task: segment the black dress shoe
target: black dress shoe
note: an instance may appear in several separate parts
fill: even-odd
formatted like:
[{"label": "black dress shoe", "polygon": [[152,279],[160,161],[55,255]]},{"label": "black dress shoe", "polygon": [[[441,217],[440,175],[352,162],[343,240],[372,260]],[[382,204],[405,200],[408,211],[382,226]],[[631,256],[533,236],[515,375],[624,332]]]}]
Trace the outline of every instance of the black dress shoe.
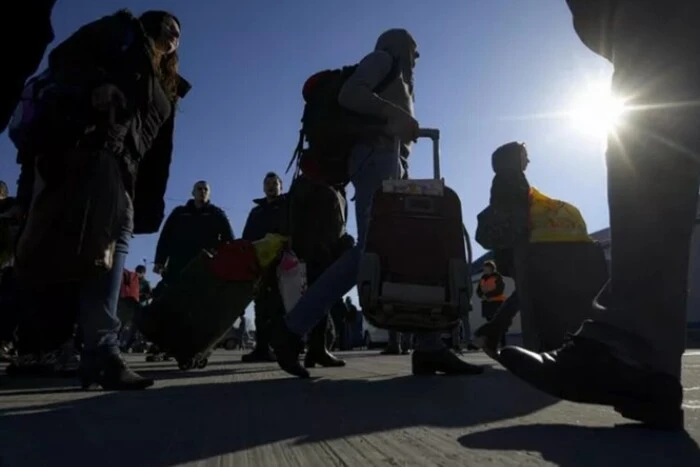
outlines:
[{"label": "black dress shoe", "polygon": [[536,353],[517,347],[506,347],[501,350],[498,359],[501,364],[517,376],[543,392],[558,398],[574,402],[612,406],[623,417],[641,422],[653,428],[675,430],[683,428],[683,412],[681,408],[683,394],[682,387],[678,379],[623,360],[616,356],[611,347],[592,339],[574,335],[561,348],[550,352]]},{"label": "black dress shoe", "polygon": [[302,378],[310,378],[309,372],[303,368],[299,361],[300,354],[304,345],[301,337],[291,332],[283,321],[279,323],[275,324],[273,328],[271,344],[277,358],[277,362],[281,369],[290,374]]},{"label": "black dress shoe", "polygon": [[304,368],[314,368],[317,364],[322,367],[343,367],[347,364],[345,361],[336,357],[325,349],[321,349],[320,351],[309,350],[306,355],[304,361]]},{"label": "black dress shoe", "polygon": [[433,375],[437,373],[443,373],[449,375],[476,375],[484,373],[484,367],[470,364],[461,359],[448,348],[444,348],[440,350],[432,352],[413,351],[412,356],[412,371],[415,376],[429,375]]}]

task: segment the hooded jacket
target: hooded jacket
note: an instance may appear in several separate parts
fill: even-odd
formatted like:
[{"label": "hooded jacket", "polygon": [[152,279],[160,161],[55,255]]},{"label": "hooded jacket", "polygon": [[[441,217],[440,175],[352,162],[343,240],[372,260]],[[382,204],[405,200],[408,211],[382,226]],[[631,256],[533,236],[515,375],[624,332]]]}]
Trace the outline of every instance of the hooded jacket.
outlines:
[{"label": "hooded jacket", "polygon": [[[414,97],[413,64],[412,51],[415,47],[415,41],[408,31],[404,29],[390,29],[379,36],[374,51],[361,60],[356,70],[346,81],[340,92],[338,100],[342,107],[361,114],[382,117],[387,106],[392,104],[401,108],[411,115],[414,116]],[[400,71],[398,78],[387,86],[378,95],[373,91],[391,71],[395,60],[397,60]],[[387,134],[386,138],[381,138],[376,145],[384,150],[393,150],[393,136]],[[403,144],[402,157],[408,157],[411,147],[411,142]]]},{"label": "hooded jacket", "polygon": [[522,153],[525,149],[520,143],[512,142],[499,147],[492,155],[492,165],[495,175],[493,179],[491,188],[490,205],[497,209],[528,209],[528,199],[530,186],[523,169]]},{"label": "hooded jacket", "polygon": [[233,240],[234,236],[233,232],[225,212],[215,205],[208,203],[198,210],[195,206],[194,200],[190,200],[186,205],[175,208],[166,220],[157,245],[154,263],[162,265],[168,263],[168,272],[178,272],[203,249],[209,249],[217,247],[220,243]]},{"label": "hooded jacket", "polygon": [[273,233],[284,234],[286,222],[285,224],[287,195],[283,194],[269,202],[266,197],[252,200],[256,205],[250,212],[246,221],[242,235],[242,239],[250,241],[256,241],[262,238],[267,234]]},{"label": "hooded jacket", "polygon": [[[143,24],[126,9],[85,25],[56,47],[49,55],[49,67],[60,69],[85,69],[88,74],[100,69],[102,76],[92,84],[95,88],[106,81],[116,85],[126,94],[129,110],[110,130],[109,135],[122,135],[128,151],[119,151],[123,182],[133,201],[134,209],[133,215],[134,233],[138,234],[158,232],[166,212],[164,198],[172,159],[174,124],[176,110],[174,102],[169,112],[156,116],[157,105],[165,96],[153,73],[149,52],[145,46]],[[18,198],[21,205],[28,207],[34,182],[33,155],[20,152],[16,161],[22,165],[18,188]],[[105,44],[121,37],[131,37],[131,32],[135,33],[133,45],[117,62]],[[183,78],[179,76],[178,97],[183,99],[192,86]],[[105,70],[103,62],[111,64],[111,68]],[[104,47],[95,47],[99,43]]]}]

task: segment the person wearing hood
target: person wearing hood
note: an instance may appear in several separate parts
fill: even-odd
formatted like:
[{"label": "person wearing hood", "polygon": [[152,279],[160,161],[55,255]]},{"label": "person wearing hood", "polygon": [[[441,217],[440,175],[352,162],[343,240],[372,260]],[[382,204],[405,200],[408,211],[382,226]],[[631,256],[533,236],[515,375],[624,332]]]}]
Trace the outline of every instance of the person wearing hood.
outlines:
[{"label": "person wearing hood", "polygon": [[[292,375],[308,379],[310,373],[300,365],[298,358],[302,347],[302,337],[324,318],[330,308],[356,285],[361,251],[364,245],[373,193],[382,186],[382,180],[406,178],[407,160],[413,142],[417,141],[419,126],[414,116],[414,68],[419,57],[417,43],[406,29],[390,29],[379,36],[373,52],[364,57],[355,71],[344,84],[339,95],[339,104],[347,110],[384,119],[386,123],[384,134],[372,136],[354,146],[348,160],[348,175],[355,189],[355,203],[357,226],[357,241],[354,247],[345,251],[315,282],[289,312],[273,337],[273,344],[280,367]],[[417,340],[416,351],[412,354],[413,374],[433,374],[437,372],[453,374],[473,374],[483,372],[483,368],[468,364],[447,349],[437,333],[422,333]],[[373,91],[398,66],[399,74],[378,94]],[[395,139],[400,141],[400,154],[396,154]]]},{"label": "person wearing hood", "polygon": [[[286,200],[286,195],[282,193],[283,186],[281,178],[275,172],[268,172],[263,179],[263,189],[265,197],[252,200],[255,204],[248,216],[243,231],[242,238],[251,242],[259,240],[269,233],[283,233],[283,225]],[[247,363],[260,362],[272,362],[276,360],[270,346],[269,334],[270,330],[270,324],[274,318],[283,316],[285,312],[283,304],[277,288],[273,283],[262,288],[255,300],[255,313],[256,339],[255,348],[249,353],[242,356],[242,361]]]},{"label": "person wearing hood", "polygon": [[30,2],[15,0],[7,0],[3,5],[2,26],[0,30],[0,43],[4,45],[3,62],[3,84],[0,94],[0,132],[4,131],[7,126],[19,100],[26,81],[38,68],[48,46],[54,40],[54,33],[51,22],[51,15],[57,0],[35,0]]},{"label": "person wearing hood", "polygon": [[498,248],[493,248],[495,252],[495,260],[502,275],[512,277],[513,260],[512,255],[513,247],[522,242],[527,241],[530,204],[529,200],[530,186],[525,173],[530,161],[527,149],[524,143],[514,141],[505,144],[496,149],[491,156],[494,177],[492,182],[488,209],[494,214],[483,221],[479,218],[479,231],[484,231],[490,233],[490,243],[497,244]]},{"label": "person wearing hood", "polygon": [[167,218],[162,230],[157,244],[154,261],[154,273],[162,275],[166,282],[176,280],[183,268],[204,249],[213,249],[223,242],[233,241],[234,236],[231,226],[225,212],[210,201],[211,191],[209,184],[202,180],[195,183],[192,192],[192,198],[185,205],[176,207]]},{"label": "person wearing hood", "polygon": [[[513,141],[500,146],[492,153],[491,160],[494,176],[491,187],[488,211],[494,214],[485,217],[479,216],[477,238],[480,242],[486,240],[489,248],[494,250],[494,260],[491,264],[498,264],[499,275],[515,278],[514,255],[514,248],[528,241],[530,203],[529,199],[530,187],[525,172],[530,162],[528,151],[524,143]],[[489,302],[482,302],[482,313],[488,322],[475,330],[472,344],[482,349],[491,356],[495,356],[499,345],[504,345],[505,335],[520,310],[520,303],[517,289],[504,300],[500,300],[498,304],[484,306]],[[481,231],[486,232],[485,240],[480,235]],[[490,308],[486,314],[486,308]]]},{"label": "person wearing hood", "polygon": [[[34,351],[42,352],[49,340],[40,338],[42,331],[57,338],[59,332],[36,314],[50,306],[53,319],[61,319],[67,329],[73,329],[67,318],[77,310],[84,343],[80,363],[80,378],[83,389],[96,385],[108,390],[144,389],[154,384],[152,379],[142,377],[128,368],[119,351],[117,305],[123,268],[133,234],[154,233],[160,228],[164,214],[164,198],[172,155],[174,126],[177,104],[191,87],[178,73],[181,29],[179,20],[170,12],[150,10],[137,17],[127,10],[121,10],[83,26],[51,51],[48,58],[48,74],[41,75],[66,93],[60,101],[60,118],[41,119],[41,126],[29,125],[26,129],[35,137],[16,142],[21,170],[18,186],[18,205],[29,212],[17,244],[16,267],[24,270],[21,289],[34,302],[22,323],[27,334],[36,336],[37,345],[26,354],[30,363]],[[55,288],[65,300],[32,289],[37,284],[41,290]],[[83,229],[72,229],[79,222],[85,222]],[[86,169],[85,159],[94,162]],[[93,269],[76,265],[92,264]],[[21,354],[17,365],[24,366]]]}]

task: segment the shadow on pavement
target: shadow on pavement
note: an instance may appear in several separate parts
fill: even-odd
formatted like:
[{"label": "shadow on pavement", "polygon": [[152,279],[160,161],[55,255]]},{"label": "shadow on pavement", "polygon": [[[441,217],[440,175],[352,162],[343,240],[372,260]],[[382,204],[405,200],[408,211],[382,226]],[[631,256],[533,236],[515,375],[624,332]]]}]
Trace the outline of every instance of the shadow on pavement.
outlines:
[{"label": "shadow on pavement", "polygon": [[[417,426],[460,428],[527,415],[555,402],[552,398],[543,395],[518,382],[502,370],[492,370],[479,377],[398,377],[380,380],[298,380],[289,378],[216,384],[202,383],[186,386],[170,386],[129,393],[107,393],[81,399],[29,407],[0,409],[0,453],[3,467],[46,465],[94,466],[99,464],[163,467],[197,461],[291,439],[303,444]],[[492,397],[500,392],[508,397]]]},{"label": "shadow on pavement", "polygon": [[624,465],[639,466],[700,466],[700,449],[694,440],[685,432],[673,433],[648,430],[632,424],[614,427],[589,427],[555,424],[535,424],[507,427],[482,431],[462,437],[459,441],[465,448],[498,451],[516,451],[539,452],[545,460],[563,467],[619,467]]}]

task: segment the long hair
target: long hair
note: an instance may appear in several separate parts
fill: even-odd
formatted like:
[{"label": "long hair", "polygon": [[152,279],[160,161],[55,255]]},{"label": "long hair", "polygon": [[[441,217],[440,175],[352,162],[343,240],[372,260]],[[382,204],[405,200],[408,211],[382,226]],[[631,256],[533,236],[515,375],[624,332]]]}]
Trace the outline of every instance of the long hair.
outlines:
[{"label": "long hair", "polygon": [[179,64],[179,58],[176,51],[166,55],[159,53],[156,46],[162,32],[165,21],[172,18],[179,26],[180,24],[178,18],[169,12],[154,10],[150,10],[142,14],[139,19],[147,36],[152,53],[154,71],[169,99],[173,102],[177,101],[179,78],[178,72]]}]

